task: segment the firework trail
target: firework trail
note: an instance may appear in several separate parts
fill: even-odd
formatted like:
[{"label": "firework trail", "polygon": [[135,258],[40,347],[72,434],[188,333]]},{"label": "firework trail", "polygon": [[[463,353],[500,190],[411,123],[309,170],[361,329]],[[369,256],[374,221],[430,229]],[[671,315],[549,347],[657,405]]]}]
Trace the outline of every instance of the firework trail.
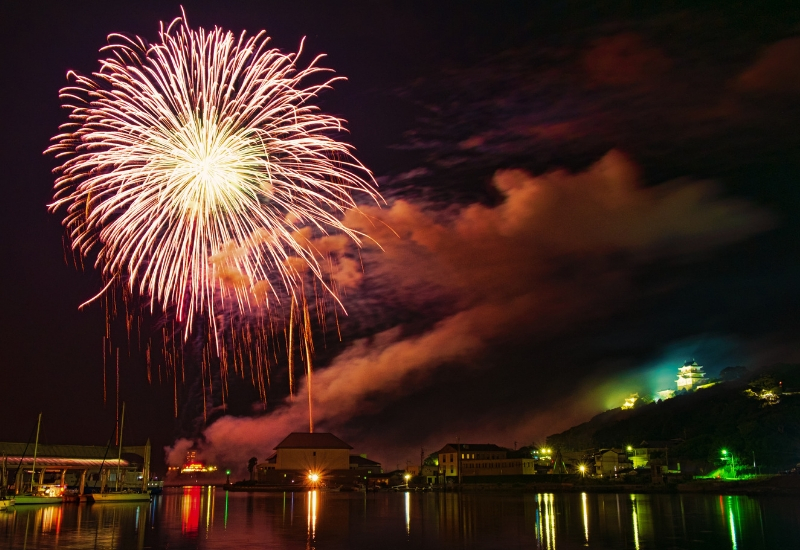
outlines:
[{"label": "firework trail", "polygon": [[[102,298],[109,313],[118,310],[108,297],[121,288],[129,337],[133,320],[127,303],[135,297],[142,298],[151,311],[169,316],[185,342],[198,324],[208,327],[210,348],[202,350],[203,377],[213,359],[242,373],[248,361],[254,382],[263,386],[262,371],[254,375],[253,365],[266,362],[268,342],[275,332],[269,312],[276,302],[290,311],[287,343],[290,365],[298,336],[307,341],[298,348],[310,372],[309,302],[312,288],[315,304],[328,298],[339,302],[334,270],[339,236],[358,245],[365,236],[344,226],[338,216],[355,205],[354,193],[379,200],[371,175],[352,154],[350,146],[330,137],[343,129],[343,120],[320,112],[310,101],[339,78],[322,77],[323,82],[306,86],[308,79],[331,71],[317,66],[320,56],[303,69],[297,67],[299,53],[285,54],[269,48],[266,33],[237,37],[216,27],[210,31],[189,28],[185,14],[168,25],[161,24],[158,43],[148,43],[143,38],[111,34],[99,70],[88,77],[69,72],[70,85],[59,93],[71,115],[47,151],[60,159],[51,211],[66,209],[64,222],[73,252],[79,259],[94,254],[106,286],[93,300]],[[165,330],[164,356],[175,377],[184,364]],[[152,345],[147,343],[148,374]]]}]

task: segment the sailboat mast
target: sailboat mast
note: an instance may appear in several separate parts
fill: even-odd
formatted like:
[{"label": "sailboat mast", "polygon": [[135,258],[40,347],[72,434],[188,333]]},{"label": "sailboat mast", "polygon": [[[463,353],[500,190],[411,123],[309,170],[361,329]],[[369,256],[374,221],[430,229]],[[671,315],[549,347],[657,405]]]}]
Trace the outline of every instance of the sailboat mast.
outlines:
[{"label": "sailboat mast", "polygon": [[116,490],[119,491],[120,465],[121,457],[122,441],[125,413],[125,402],[123,402],[122,407],[122,412],[120,424],[120,428],[118,446],[118,457],[116,477]]},{"label": "sailboat mast", "polygon": [[34,492],[34,487],[35,471],[36,461],[38,449],[38,443],[42,413],[40,412],[38,419],[33,458],[32,472],[31,485],[31,492]]}]

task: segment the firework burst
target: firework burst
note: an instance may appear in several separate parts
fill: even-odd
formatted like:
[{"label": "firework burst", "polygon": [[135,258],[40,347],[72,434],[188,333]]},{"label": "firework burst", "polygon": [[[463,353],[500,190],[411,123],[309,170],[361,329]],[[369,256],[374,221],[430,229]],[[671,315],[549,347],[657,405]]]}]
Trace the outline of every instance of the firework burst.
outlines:
[{"label": "firework burst", "polygon": [[[71,115],[47,151],[60,159],[51,210],[66,209],[64,222],[72,249],[80,258],[96,254],[95,264],[107,284],[98,297],[119,285],[130,296],[143,297],[151,309],[173,316],[187,339],[198,317],[206,318],[216,341],[215,355],[226,361],[225,342],[220,340],[220,311],[244,320],[273,300],[288,299],[291,314],[306,301],[304,281],[312,279],[315,287],[338,302],[335,280],[330,276],[330,251],[324,244],[325,235],[339,234],[358,244],[363,236],[341,224],[339,214],[355,206],[354,193],[378,199],[371,175],[352,154],[350,147],[332,137],[343,129],[343,120],[321,112],[311,101],[338,78],[319,77],[330,70],[318,67],[319,56],[303,69],[296,65],[301,52],[286,54],[268,47],[269,38],[262,32],[250,38],[216,28],[210,31],[189,28],[185,16],[160,27],[159,41],[151,44],[138,37],[111,35],[98,71],[89,76],[67,73],[72,83],[59,94]],[[308,311],[299,325],[306,336]]]}]

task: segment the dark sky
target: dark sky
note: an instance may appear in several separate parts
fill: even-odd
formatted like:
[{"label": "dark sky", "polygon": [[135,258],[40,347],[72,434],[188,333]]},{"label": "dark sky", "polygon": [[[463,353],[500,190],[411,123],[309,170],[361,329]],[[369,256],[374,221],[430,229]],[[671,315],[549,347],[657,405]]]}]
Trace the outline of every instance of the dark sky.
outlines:
[{"label": "dark sky", "polygon": [[[389,204],[371,213],[395,231],[370,230],[385,249],[364,248],[364,278],[348,292],[341,344],[329,334],[317,357],[317,423],[392,467],[452,440],[526,445],[618,404],[629,392],[667,388],[677,365],[694,356],[713,376],[726,366],[797,361],[800,200],[800,10],[795,3],[665,2],[642,8],[633,2],[186,2],[189,25],[270,33],[275,47],[293,52],[305,35],[307,58],[326,52],[325,65],[348,78],[319,99],[323,109],[346,119],[358,158],[373,171]],[[60,214],[48,214],[56,160],[41,153],[66,117],[57,100],[67,69],[90,74],[109,33],[126,32],[156,40],[158,23],[180,15],[178,2],[5,2],[1,12],[2,106],[2,298],[3,394],[12,413],[0,432],[1,440],[26,441],[39,411],[44,411],[44,442],[103,444],[114,426],[114,398],[103,404],[102,310],[76,308],[101,288],[99,274],[65,265]],[[133,444],[150,437],[157,448],[202,435],[206,457],[235,466],[254,453],[261,459],[287,431],[305,429],[304,410],[286,402],[286,375],[276,366],[266,414],[251,415],[258,398],[246,382],[233,385],[228,416],[217,414],[208,430],[202,425],[193,379],[180,388],[181,413],[174,418],[172,386],[148,383],[140,353],[121,360],[120,397],[127,402],[126,439]]]}]

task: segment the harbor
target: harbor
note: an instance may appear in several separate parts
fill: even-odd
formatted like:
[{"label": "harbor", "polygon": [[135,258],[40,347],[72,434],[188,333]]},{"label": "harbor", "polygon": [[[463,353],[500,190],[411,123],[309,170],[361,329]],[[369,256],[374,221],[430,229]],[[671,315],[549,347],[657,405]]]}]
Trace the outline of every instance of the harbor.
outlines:
[{"label": "harbor", "polygon": [[121,420],[115,430],[117,445],[112,447],[110,438],[106,447],[100,446],[39,444],[39,438],[42,420],[42,414],[38,418],[33,443],[0,442],[0,452],[2,456],[2,472],[0,476],[0,510],[21,506],[87,502],[88,503],[149,501],[151,491],[159,491],[162,485],[150,478],[151,445],[149,439],[142,446],[122,446],[122,439],[124,427],[125,407],[123,403]]}]

